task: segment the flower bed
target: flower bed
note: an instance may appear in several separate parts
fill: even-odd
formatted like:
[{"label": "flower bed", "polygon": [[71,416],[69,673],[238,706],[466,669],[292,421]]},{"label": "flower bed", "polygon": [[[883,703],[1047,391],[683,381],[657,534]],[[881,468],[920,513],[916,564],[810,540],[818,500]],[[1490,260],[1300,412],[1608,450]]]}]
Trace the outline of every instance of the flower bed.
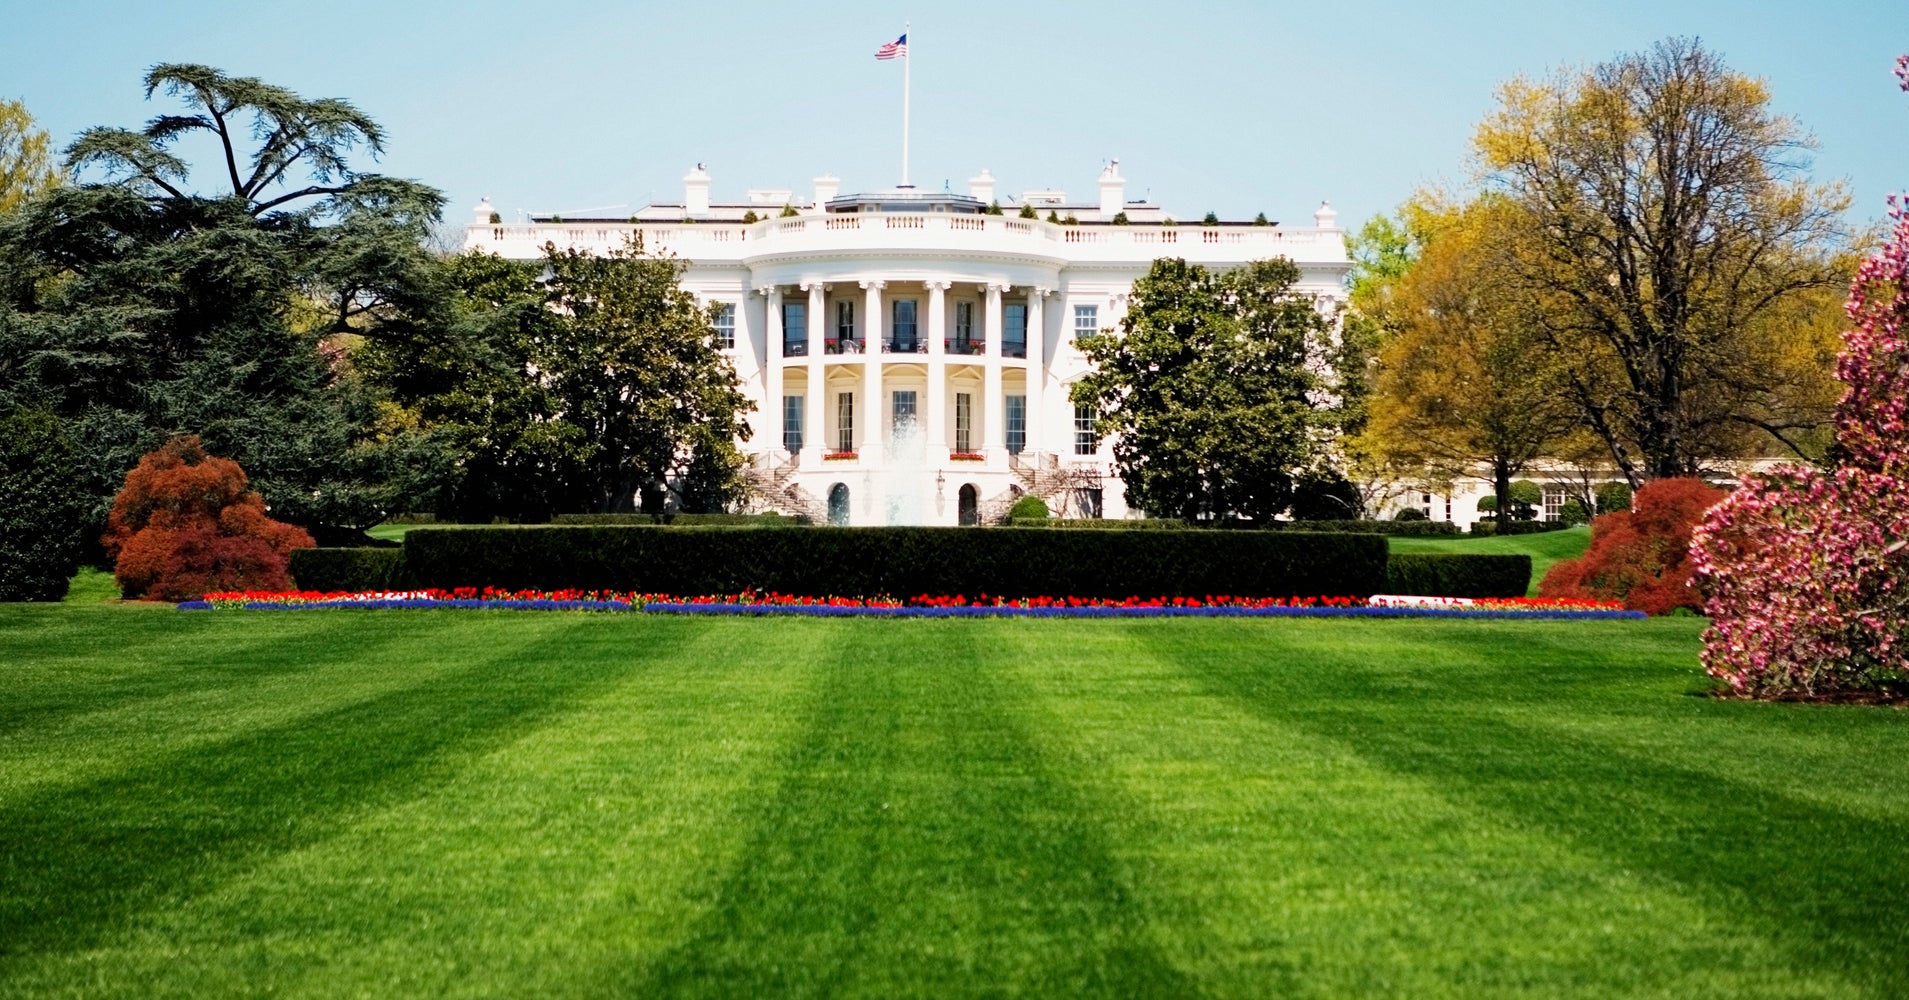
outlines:
[{"label": "flower bed", "polygon": [[1642,618],[1609,602],[1520,598],[1482,599],[1397,597],[1383,595],[1369,599],[1346,597],[1245,598],[1231,596],[1132,598],[1117,600],[1046,597],[1012,600],[986,595],[917,595],[909,599],[820,597],[754,592],[693,597],[599,591],[510,591],[491,587],[373,592],[220,592],[178,605],[183,610],[427,609],[432,608],[520,610],[639,611],[667,614],[717,614],[941,618],[964,617],[1308,617]]}]

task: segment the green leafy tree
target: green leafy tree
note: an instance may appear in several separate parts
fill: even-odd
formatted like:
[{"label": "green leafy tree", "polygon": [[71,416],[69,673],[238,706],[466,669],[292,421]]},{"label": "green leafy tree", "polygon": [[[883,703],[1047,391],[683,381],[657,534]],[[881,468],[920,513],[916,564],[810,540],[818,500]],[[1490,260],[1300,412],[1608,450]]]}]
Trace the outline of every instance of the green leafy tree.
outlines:
[{"label": "green leafy tree", "polygon": [[[0,222],[0,395],[0,405],[48,405],[65,419],[85,467],[98,523],[127,468],[174,433],[189,432],[243,463],[275,516],[307,527],[320,537],[346,537],[392,512],[408,485],[391,471],[412,462],[427,444],[380,420],[379,404],[351,374],[348,353],[358,340],[433,322],[443,297],[439,268],[423,246],[443,199],[427,186],[352,169],[355,154],[379,154],[385,137],[373,121],[344,100],[303,98],[283,88],[196,65],[166,63],[146,74],[147,97],[163,92],[184,104],[183,113],[160,114],[140,129],[102,127],[85,130],[67,150],[67,164],[83,182],[57,187]],[[196,174],[176,150],[183,145],[216,150],[216,168]]]},{"label": "green leafy tree", "polygon": [[0,101],[0,216],[18,210],[28,199],[59,184],[64,174],[54,162],[50,150],[48,133],[34,126],[34,122],[22,101]]},{"label": "green leafy tree", "polygon": [[59,601],[80,564],[85,519],[90,505],[73,450],[54,414],[42,410],[13,412],[0,417],[0,601]]},{"label": "green leafy tree", "polygon": [[568,500],[573,508],[605,512],[629,510],[639,491],[677,480],[696,464],[696,504],[707,506],[712,495],[739,497],[741,454],[725,444],[750,434],[741,417],[751,406],[728,359],[714,347],[715,332],[708,314],[680,284],[682,264],[674,259],[645,253],[638,238],[625,247],[602,256],[546,246],[549,302],[561,318],[559,337],[545,347],[550,385],[564,422],[579,429],[587,449],[573,467]]},{"label": "green leafy tree", "polygon": [[1018,217],[1024,219],[1038,219],[1038,213],[1031,204],[1024,203],[1021,207],[1018,213]]},{"label": "green leafy tree", "polygon": [[1074,403],[1094,408],[1098,432],[1116,435],[1114,453],[1129,503],[1156,515],[1207,521],[1242,519],[1265,523],[1288,508],[1295,479],[1318,463],[1342,417],[1336,407],[1318,403],[1323,385],[1316,362],[1329,347],[1330,325],[1310,297],[1295,291],[1300,269],[1286,258],[1260,261],[1220,274],[1178,259],[1160,259],[1137,283],[1119,334],[1084,337],[1079,344],[1094,368],[1071,390]]}]

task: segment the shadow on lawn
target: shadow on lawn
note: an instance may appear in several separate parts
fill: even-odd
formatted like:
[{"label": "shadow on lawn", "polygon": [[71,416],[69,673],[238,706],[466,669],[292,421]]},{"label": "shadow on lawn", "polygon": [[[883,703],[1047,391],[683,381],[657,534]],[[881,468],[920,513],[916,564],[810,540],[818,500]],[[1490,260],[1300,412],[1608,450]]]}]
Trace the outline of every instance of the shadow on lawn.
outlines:
[{"label": "shadow on lawn", "polygon": [[[202,893],[257,859],[321,840],[359,814],[429,792],[453,761],[504,744],[580,698],[621,679],[679,643],[661,641],[613,662],[582,661],[527,677],[513,661],[519,649],[561,641],[561,634],[584,623],[556,617],[520,631],[521,641],[463,669],[433,677],[424,683],[214,744],[160,758],[108,779],[30,797],[0,812],[0,956],[84,948],[141,911]],[[708,627],[698,622],[684,637]]]},{"label": "shadow on lawn", "polygon": [[[1541,674],[1457,668],[1442,683],[1436,670],[1414,670],[1408,679],[1348,660],[1333,663],[1333,678],[1301,698],[1259,664],[1196,662],[1163,643],[1156,651],[1260,716],[1313,731],[1386,770],[1424,780],[1447,796],[1563,838],[1579,850],[1683,886],[1727,913],[1749,914],[1798,964],[1901,994],[1909,979],[1909,855],[1900,827],[1643,755],[1616,743],[1495,715],[1490,704],[1478,705],[1480,680],[1520,687],[1547,684]],[[1643,715],[1696,707],[1681,697],[1674,706],[1640,706],[1639,725],[1662,724]],[[1521,705],[1542,699],[1528,688],[1511,694]]]},{"label": "shadow on lawn", "polygon": [[822,666],[803,737],[779,769],[779,787],[765,790],[760,822],[741,858],[711,893],[711,906],[685,942],[641,974],[643,982],[617,984],[633,995],[1020,994],[1082,996],[1193,995],[1196,987],[1177,972],[1152,943],[1100,836],[1098,815],[1051,771],[1001,701],[1000,680],[974,664],[972,630],[897,628],[875,621],[844,628],[839,662]]}]

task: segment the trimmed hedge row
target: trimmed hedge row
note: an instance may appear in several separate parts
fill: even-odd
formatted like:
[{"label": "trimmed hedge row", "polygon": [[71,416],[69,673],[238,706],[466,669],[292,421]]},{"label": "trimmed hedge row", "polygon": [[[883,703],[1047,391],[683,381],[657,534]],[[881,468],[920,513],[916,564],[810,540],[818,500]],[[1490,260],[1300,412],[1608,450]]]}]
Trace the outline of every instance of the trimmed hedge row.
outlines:
[{"label": "trimmed hedge row", "polygon": [[811,524],[811,519],[805,515],[786,516],[772,512],[759,514],[740,514],[728,513],[706,514],[678,513],[662,515],[660,522],[654,515],[639,513],[578,514],[557,514],[550,520],[556,525],[621,525],[726,526],[786,526]]},{"label": "trimmed hedge row", "polygon": [[1369,533],[1393,536],[1456,536],[1460,534],[1459,526],[1448,521],[1414,520],[1324,520],[1310,521],[1274,522],[1277,527],[1285,530],[1304,531]]},{"label": "trimmed hedge row", "polygon": [[1521,597],[1527,595],[1532,573],[1531,556],[1519,554],[1409,554],[1393,553],[1388,560],[1386,594],[1478,598],[1493,597]]},{"label": "trimmed hedge row", "polygon": [[408,589],[416,585],[410,581],[405,550],[400,547],[310,548],[293,550],[288,557],[288,567],[296,587],[303,590],[322,591],[382,591]]},{"label": "trimmed hedge row", "polygon": [[1064,529],[1137,530],[1186,530],[1187,524],[1184,520],[1175,518],[1117,518],[1111,519],[1089,518],[1010,518],[1007,526]]},{"label": "trimmed hedge row", "polygon": [[978,531],[955,528],[854,528],[823,531],[770,531],[717,527],[554,526],[464,530],[420,529],[407,533],[404,550],[416,584],[435,587],[490,586],[530,589],[606,589],[690,595],[734,593],[747,589],[818,596],[935,595],[1065,596],[1115,598],[1134,596],[1361,596],[1381,592],[1386,581],[1387,543],[1378,536],[1295,532],[1125,531]]},{"label": "trimmed hedge row", "polygon": [[1507,536],[1545,533],[1553,531],[1564,530],[1574,526],[1560,521],[1513,521],[1501,526],[1492,520],[1486,519],[1474,523],[1470,532],[1475,536],[1491,536],[1498,535]]}]

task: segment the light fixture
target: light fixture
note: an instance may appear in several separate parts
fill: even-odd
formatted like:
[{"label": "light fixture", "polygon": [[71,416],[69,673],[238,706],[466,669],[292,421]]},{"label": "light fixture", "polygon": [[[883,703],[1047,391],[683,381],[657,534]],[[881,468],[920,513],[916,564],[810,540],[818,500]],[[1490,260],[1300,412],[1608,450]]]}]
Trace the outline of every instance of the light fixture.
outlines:
[{"label": "light fixture", "polygon": [[945,476],[941,470],[938,470],[935,482],[936,486],[936,496],[937,500],[943,499],[945,488]]}]

